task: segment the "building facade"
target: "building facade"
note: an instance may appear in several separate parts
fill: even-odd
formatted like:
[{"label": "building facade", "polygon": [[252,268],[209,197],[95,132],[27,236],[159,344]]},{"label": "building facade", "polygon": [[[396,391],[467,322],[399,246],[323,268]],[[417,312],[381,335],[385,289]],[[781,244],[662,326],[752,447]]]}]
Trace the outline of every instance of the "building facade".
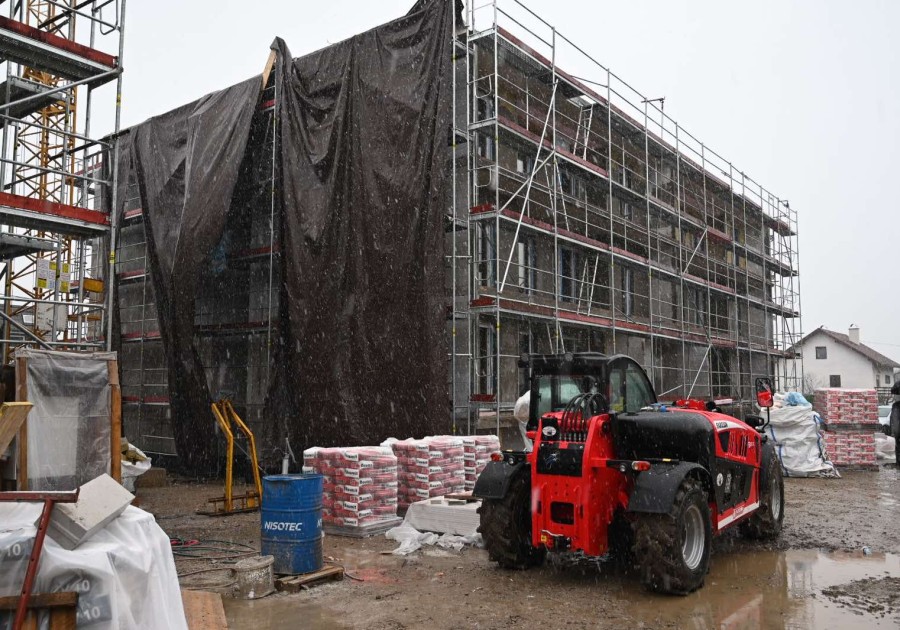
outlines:
[{"label": "building facade", "polygon": [[860,328],[851,325],[847,334],[835,332],[822,327],[816,329],[804,337],[798,346],[804,362],[804,392],[811,393],[817,389],[831,387],[858,388],[888,390],[894,384],[894,371],[900,367],[899,363],[860,342]]},{"label": "building facade", "polygon": [[797,389],[803,374],[799,358],[785,353],[801,338],[796,211],[694,137],[664,113],[661,102],[647,99],[518,3],[498,1],[467,11],[466,26],[457,33],[453,206],[451,246],[453,307],[451,365],[454,418],[478,426],[500,419],[527,387],[524,371],[518,366],[520,354],[595,351],[632,356],[645,367],[662,399],[712,396],[751,401],[754,376],[775,376],[780,389]]}]

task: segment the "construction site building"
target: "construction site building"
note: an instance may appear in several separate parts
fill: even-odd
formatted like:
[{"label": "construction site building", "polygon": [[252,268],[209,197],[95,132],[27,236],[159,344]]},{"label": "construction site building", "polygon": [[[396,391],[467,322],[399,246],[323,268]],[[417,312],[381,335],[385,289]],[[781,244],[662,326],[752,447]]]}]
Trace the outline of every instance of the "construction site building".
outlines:
[{"label": "construction site building", "polygon": [[[734,398],[738,405],[749,405],[755,376],[774,376],[782,390],[800,385],[803,365],[788,350],[801,336],[796,211],[694,137],[664,113],[662,103],[644,97],[515,0],[500,0],[464,10],[464,23],[446,35],[453,40],[453,126],[447,164],[448,405],[447,432],[498,431],[527,385],[520,354],[595,351],[633,356],[647,369],[662,400],[686,396]],[[195,334],[212,397],[229,397],[253,430],[260,429],[279,327],[279,224],[275,213],[277,130],[273,112],[277,97],[272,81],[261,94],[242,171],[222,239],[204,270],[194,313]],[[155,456],[177,456],[171,424],[167,365],[156,314],[153,282],[148,271],[146,229],[135,181],[129,181],[115,258],[125,430],[130,439]],[[261,444],[263,458],[277,445]]]},{"label": "construction site building", "polygon": [[454,418],[468,429],[498,425],[529,385],[518,358],[527,353],[599,352],[630,355],[644,366],[662,400],[692,397],[730,398],[748,407],[755,377],[773,376],[782,391],[801,385],[802,364],[788,349],[801,338],[797,211],[693,136],[664,113],[664,101],[643,96],[517,0],[497,0],[466,9],[466,28],[457,33],[455,63],[454,135],[451,293],[453,297],[451,368]]}]

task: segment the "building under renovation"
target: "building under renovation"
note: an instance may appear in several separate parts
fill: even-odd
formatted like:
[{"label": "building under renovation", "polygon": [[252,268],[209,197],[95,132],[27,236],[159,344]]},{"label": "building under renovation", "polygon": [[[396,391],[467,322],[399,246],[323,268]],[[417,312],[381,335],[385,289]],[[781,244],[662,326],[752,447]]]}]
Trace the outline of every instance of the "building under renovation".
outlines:
[{"label": "building under renovation", "polygon": [[[419,3],[404,18],[296,60],[276,41],[263,74],[119,134],[117,184],[105,196],[115,231],[113,334],[99,339],[120,351],[124,430],[129,439],[156,456],[181,457],[214,435],[208,402],[227,396],[262,438],[262,458],[279,457],[287,437],[296,451],[312,442],[348,444],[414,435],[496,429],[508,421],[515,402],[527,387],[520,354],[590,351],[631,355],[645,367],[662,399],[714,396],[750,401],[753,377],[773,374],[783,390],[800,386],[803,366],[785,351],[801,339],[796,211],[666,116],[660,103],[640,94],[516,0],[497,0],[477,7],[436,1]],[[382,76],[372,33],[389,42],[395,70]],[[87,342],[87,327],[67,324],[53,343]],[[365,81],[367,92],[347,87],[348,68]],[[67,322],[82,322],[85,305],[69,306]]]},{"label": "building under renovation", "polygon": [[454,195],[453,345],[454,405],[458,417],[500,417],[528,387],[517,358],[522,354],[592,351],[629,355],[645,366],[662,400],[688,396],[730,398],[749,403],[755,376],[773,375],[784,390],[800,386],[801,361],[784,353],[800,336],[797,212],[664,114],[661,99],[648,99],[515,0],[468,10],[465,29],[456,40]]}]

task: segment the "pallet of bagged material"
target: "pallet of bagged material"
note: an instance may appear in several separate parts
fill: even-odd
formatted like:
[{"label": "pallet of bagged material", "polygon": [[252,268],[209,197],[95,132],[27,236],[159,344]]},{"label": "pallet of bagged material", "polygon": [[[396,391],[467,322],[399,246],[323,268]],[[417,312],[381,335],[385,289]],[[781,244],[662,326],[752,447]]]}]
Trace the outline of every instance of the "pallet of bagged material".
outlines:
[{"label": "pallet of bagged material", "polygon": [[330,524],[323,524],[322,529],[327,534],[355,538],[365,538],[382,534],[402,523],[403,519],[399,517],[397,517],[360,527],[352,527]]},{"label": "pallet of bagged material", "polygon": [[288,575],[280,577],[275,580],[275,586],[278,591],[291,592],[298,592],[320,582],[327,581],[342,581],[344,576],[344,570],[342,566],[326,564],[322,569],[308,573],[296,575]]}]

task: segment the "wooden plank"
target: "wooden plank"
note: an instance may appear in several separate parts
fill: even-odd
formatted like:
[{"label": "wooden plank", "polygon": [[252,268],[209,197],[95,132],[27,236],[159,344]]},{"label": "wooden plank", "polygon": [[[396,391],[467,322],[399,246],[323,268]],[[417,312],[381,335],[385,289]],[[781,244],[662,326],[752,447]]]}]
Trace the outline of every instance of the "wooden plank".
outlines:
[{"label": "wooden plank", "polygon": [[109,379],[111,388],[110,409],[111,435],[110,442],[111,455],[110,468],[110,474],[117,482],[121,483],[121,463],[122,403],[117,360],[108,360],[108,367]]},{"label": "wooden plank", "polygon": [[278,591],[295,592],[302,590],[315,583],[328,580],[341,581],[344,576],[344,571],[343,567],[335,565],[327,565],[320,570],[300,575],[282,577],[275,580],[275,586]]},{"label": "wooden plank", "polygon": [[77,630],[77,608],[76,606],[61,608],[54,608],[50,610],[49,630]]},{"label": "wooden plank", "polygon": [[181,591],[184,610],[189,630],[215,630],[224,629],[228,627],[221,595],[220,593],[182,589]]},{"label": "wooden plank", "polygon": [[0,404],[0,456],[4,453],[18,433],[33,405],[29,402],[10,402]]},{"label": "wooden plank", "polygon": [[[46,608],[72,606],[77,606],[78,594],[75,592],[59,592],[57,593],[34,593],[30,597],[28,608]],[[0,598],[0,610],[15,610],[19,600],[19,596],[6,596]]]},{"label": "wooden plank", "polygon": [[[21,491],[28,491],[28,470],[27,447],[27,421],[21,425],[19,432],[16,451],[17,461],[17,470],[16,475],[17,489]],[[16,358],[16,401],[21,402],[28,402],[26,374],[27,363],[24,357]]]},{"label": "wooden plank", "polygon": [[[39,610],[49,610],[49,630],[76,630],[77,620],[77,608],[78,594],[74,592],[31,594],[28,605],[29,612],[25,618],[23,630],[39,630]],[[19,601],[19,596],[0,597],[0,611],[15,611]]]},{"label": "wooden plank", "polygon": [[480,501],[480,498],[474,496],[470,493],[456,493],[445,495],[444,498],[448,500],[459,500],[467,502],[473,502]]},{"label": "wooden plank", "polygon": [[276,61],[276,52],[273,50],[271,50],[264,69],[262,77],[262,84],[260,89],[261,93],[265,88],[268,82],[270,74],[273,68]]}]

